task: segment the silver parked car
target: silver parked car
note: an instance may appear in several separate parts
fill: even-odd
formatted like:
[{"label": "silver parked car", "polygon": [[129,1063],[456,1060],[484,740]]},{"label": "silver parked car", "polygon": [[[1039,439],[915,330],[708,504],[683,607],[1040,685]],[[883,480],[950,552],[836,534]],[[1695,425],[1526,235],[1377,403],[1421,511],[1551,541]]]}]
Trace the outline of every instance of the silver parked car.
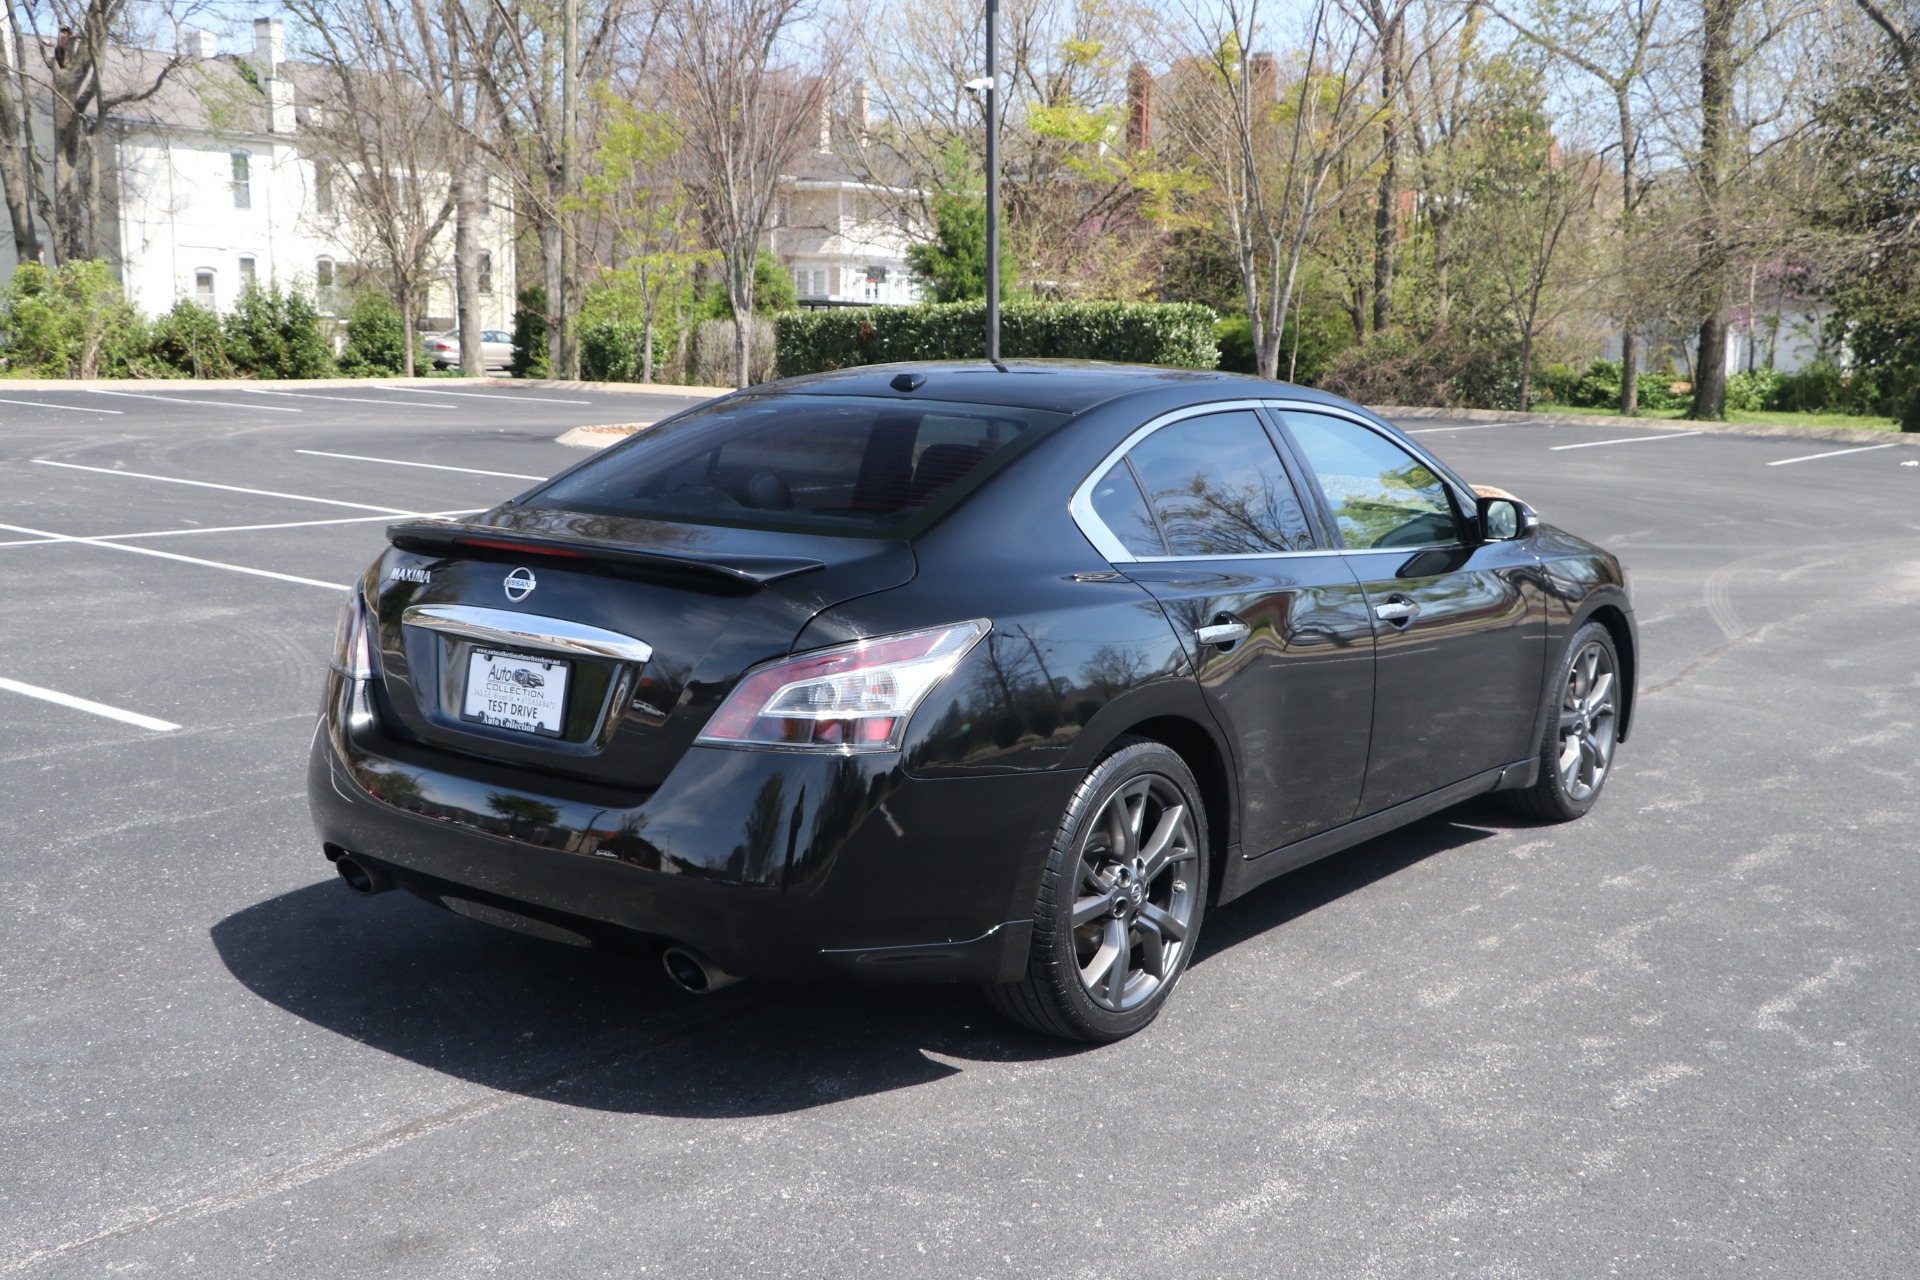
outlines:
[{"label": "silver parked car", "polygon": [[[515,349],[511,333],[503,330],[485,330],[482,334],[482,363],[485,370],[510,368],[513,363]],[[427,356],[437,371],[461,366],[459,330],[451,330],[440,334],[430,335],[425,338],[424,345]]]}]

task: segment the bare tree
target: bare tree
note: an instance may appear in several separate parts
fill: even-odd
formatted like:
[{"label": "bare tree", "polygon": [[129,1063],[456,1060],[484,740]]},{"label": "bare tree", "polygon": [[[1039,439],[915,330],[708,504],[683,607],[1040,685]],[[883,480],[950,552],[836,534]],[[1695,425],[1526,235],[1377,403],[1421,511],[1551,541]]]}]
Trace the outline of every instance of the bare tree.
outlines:
[{"label": "bare tree", "polygon": [[1279,95],[1279,67],[1273,55],[1253,52],[1263,33],[1260,0],[1222,0],[1214,25],[1194,14],[1199,45],[1169,76],[1164,99],[1169,149],[1202,176],[1214,225],[1234,255],[1251,321],[1259,373],[1276,378],[1281,338],[1305,253],[1327,210],[1339,201],[1335,176],[1354,180],[1365,168],[1347,163],[1376,131],[1383,107],[1367,97],[1366,83],[1375,69],[1372,43],[1332,0],[1316,0],[1307,11],[1304,44],[1284,99]]},{"label": "bare tree", "polygon": [[664,15],[665,46],[673,51],[665,96],[681,127],[694,193],[721,259],[734,316],[736,386],[748,386],[755,262],[785,179],[811,140],[820,137],[833,65],[825,62],[804,73],[794,41],[797,26],[817,16],[810,0],[673,0]]}]

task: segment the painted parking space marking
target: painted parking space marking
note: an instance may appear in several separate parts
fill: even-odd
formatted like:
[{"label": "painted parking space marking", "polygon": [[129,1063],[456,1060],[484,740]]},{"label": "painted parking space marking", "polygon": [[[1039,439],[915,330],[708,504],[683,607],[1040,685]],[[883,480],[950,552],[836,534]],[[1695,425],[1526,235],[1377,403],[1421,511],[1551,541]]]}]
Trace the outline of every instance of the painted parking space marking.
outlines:
[{"label": "painted parking space marking", "polygon": [[0,524],[0,530],[30,535],[39,540],[108,548],[117,551],[225,570],[242,574],[341,591],[348,590],[347,585],[159,550],[155,548],[125,545],[108,539],[71,536],[34,528],[9,524]]},{"label": "painted parking space marking", "polygon": [[213,482],[88,466],[45,459],[33,459],[40,465],[120,477],[170,483],[237,493],[313,503],[402,516],[416,517],[423,513],[401,508],[229,485]]},{"label": "painted parking space marking", "polygon": [[1621,438],[1556,446],[1552,446],[1550,451],[1561,451],[1615,445],[1669,440],[1697,436],[1704,433],[1697,431],[1686,431],[1657,435]]},{"label": "painted parking space marking", "polygon": [[1537,426],[1545,424],[1534,422],[1499,422],[1428,428],[1404,431],[1408,435],[1492,429],[1500,427],[1521,426]]},{"label": "painted parking space marking", "polygon": [[387,458],[339,453],[307,449],[295,449],[295,453],[308,456],[348,460],[370,463],[381,463],[398,466],[462,473],[488,477],[509,478],[533,481],[546,480],[547,476],[504,472]]},{"label": "painted parking space marking", "polygon": [[1895,442],[1854,447],[1772,461],[1765,464],[1770,467],[1806,462],[1897,447],[1896,441]]},{"label": "painted parking space marking", "polygon": [[376,399],[349,398],[343,395],[329,395],[314,393],[276,391],[252,388],[241,388],[242,393],[259,395],[314,399],[339,404],[361,404],[442,410],[451,410],[456,407],[414,401],[396,401]]},{"label": "painted parking space marking", "polygon": [[377,386],[376,390],[428,395],[449,396],[482,399],[501,402],[534,401],[539,402],[592,407],[594,402],[582,401],[513,392],[498,394],[471,392],[441,391],[436,389],[392,386]]},{"label": "painted parking space marking", "polygon": [[157,732],[179,731],[180,725],[150,716],[3,677],[0,677],[0,690],[4,690]]},{"label": "painted parking space marking", "polygon": [[261,406],[218,401],[212,401],[171,396],[108,390],[95,388],[78,388],[90,394],[156,400],[164,403],[194,405],[204,405],[248,412],[258,411],[303,414],[302,409],[279,406]]},{"label": "painted parking space marking", "polygon": [[125,410],[80,406],[72,406],[55,403],[9,399],[0,399],[0,403],[10,404],[63,411],[114,415],[123,417]]},{"label": "painted parking space marking", "polygon": [[[113,542],[128,539],[142,539],[194,535],[280,530],[383,522],[393,519],[390,514],[318,520],[284,522],[231,526],[198,527],[91,536],[90,541]],[[65,540],[65,535],[0,542],[0,548],[55,544]],[[420,513],[420,518],[447,518],[480,513],[485,507]]]}]

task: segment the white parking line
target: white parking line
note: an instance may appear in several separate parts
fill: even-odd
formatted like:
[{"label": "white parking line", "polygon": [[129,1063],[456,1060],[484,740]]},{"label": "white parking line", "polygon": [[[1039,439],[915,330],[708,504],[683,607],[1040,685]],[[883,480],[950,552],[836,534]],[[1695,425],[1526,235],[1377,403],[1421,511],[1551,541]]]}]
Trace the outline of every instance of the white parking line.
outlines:
[{"label": "white parking line", "polygon": [[549,479],[545,476],[502,472],[386,458],[303,449],[295,449],[296,453],[301,455],[375,463],[382,463],[399,466],[462,473],[489,477],[510,478],[537,481]]},{"label": "white parking line", "polygon": [[156,400],[166,403],[205,405],[243,411],[260,411],[302,414],[302,409],[273,406],[251,406],[227,402],[209,401],[172,396],[106,390],[95,388],[78,388],[92,394]]},{"label": "white parking line", "polygon": [[175,731],[181,728],[178,724],[2,677],[0,677],[0,688],[59,705],[93,714],[157,732]]},{"label": "white parking line", "polygon": [[253,388],[241,388],[242,392],[250,394],[299,398],[309,398],[337,403],[383,405],[402,407],[453,410],[454,406],[431,405],[420,402],[406,402],[372,399],[350,399],[343,396],[266,390]]},{"label": "white parking line", "polygon": [[32,407],[68,411],[115,415],[121,417],[126,411],[78,406],[68,406],[59,404],[11,399],[0,399],[0,403],[13,404]]},{"label": "white parking line", "polygon": [[1550,451],[1561,451],[1594,447],[1675,439],[1700,435],[1699,430],[1656,435],[1624,438],[1564,445],[1551,447]]},{"label": "white parking line", "polygon": [[[107,535],[94,535],[90,540],[103,542],[189,535],[278,530],[392,521],[393,515],[382,514],[321,520],[285,522],[236,526],[199,527]],[[0,541],[0,548],[53,544],[64,540],[64,536]],[[477,508],[419,513],[421,518],[447,518],[477,513],[486,509]]]},{"label": "white parking line", "polygon": [[129,546],[101,538],[76,537],[33,528],[0,523],[0,529],[34,536],[39,539],[107,548],[123,552],[222,569],[243,574],[340,591],[348,590],[346,585],[162,551],[145,547]]},{"label": "white parking line", "polygon": [[1541,424],[1534,422],[1500,422],[1480,424],[1429,428],[1405,431],[1405,434],[1423,434],[1488,429],[1512,426],[1536,426]]},{"label": "white parking line", "polygon": [[580,401],[513,392],[498,394],[446,391],[424,388],[389,386],[377,386],[376,390],[447,396],[487,399],[497,402],[507,402],[525,400],[569,405],[592,406],[594,402]]},{"label": "white parking line", "polygon": [[222,484],[218,483],[95,467],[43,459],[34,459],[36,464],[126,478],[136,478],[259,496],[264,496],[404,516],[416,516],[420,514],[411,510]]},{"label": "white parking line", "polygon": [[1870,445],[1843,449],[1773,461],[1765,464],[1770,467],[1880,450],[1898,446],[1894,441],[1889,443]]}]

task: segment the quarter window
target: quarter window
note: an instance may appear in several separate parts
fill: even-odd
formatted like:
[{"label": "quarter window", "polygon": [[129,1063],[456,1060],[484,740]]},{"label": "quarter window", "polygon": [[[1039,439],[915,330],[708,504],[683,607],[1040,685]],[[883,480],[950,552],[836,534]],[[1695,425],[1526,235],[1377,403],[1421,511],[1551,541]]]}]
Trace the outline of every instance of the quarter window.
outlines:
[{"label": "quarter window", "polygon": [[1167,549],[1127,460],[1123,458],[1111,466],[1094,485],[1091,497],[1092,508],[1096,516],[1130,553],[1139,556],[1164,556]]},{"label": "quarter window", "polygon": [[1459,542],[1459,525],[1447,485],[1427,464],[1384,436],[1355,422],[1314,413],[1289,411],[1282,415],[1296,444],[1313,472],[1346,548],[1443,546]]},{"label": "quarter window", "polygon": [[1312,548],[1313,540],[1304,511],[1260,418],[1251,411],[1239,410],[1184,419],[1159,430],[1135,447],[1128,455],[1165,538],[1168,555],[1190,557],[1274,553]]}]

